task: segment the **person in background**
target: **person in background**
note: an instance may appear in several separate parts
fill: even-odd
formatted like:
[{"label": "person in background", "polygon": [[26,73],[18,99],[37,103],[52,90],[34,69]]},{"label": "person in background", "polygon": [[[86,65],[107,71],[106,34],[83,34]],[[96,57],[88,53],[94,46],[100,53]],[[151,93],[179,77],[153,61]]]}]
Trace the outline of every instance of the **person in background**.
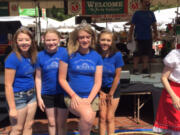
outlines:
[{"label": "person in background", "polygon": [[165,66],[163,71],[161,79],[164,86],[159,102],[159,104],[154,125],[153,130],[155,132],[162,133],[166,133],[169,135],[179,135],[180,133],[180,58],[180,50],[178,49],[173,49],[164,59],[163,61]]},{"label": "person in background", "polygon": [[[140,57],[142,57],[143,66],[142,73],[146,74],[149,73],[149,68],[148,70],[149,64],[149,59],[152,57],[153,53],[152,44],[152,40],[157,40],[158,36],[157,29],[156,20],[155,16],[153,12],[149,10],[150,4],[150,0],[140,0],[142,6],[140,10],[136,11],[133,16],[131,22],[130,30],[129,31],[128,42],[131,42],[134,35],[134,37],[136,41],[136,51],[134,52],[133,65],[133,74],[139,74],[138,68],[138,64],[140,60]],[[154,35],[152,39],[152,28],[153,28]]]},{"label": "person in background", "polygon": [[5,92],[6,98],[9,108],[9,116],[12,128],[10,133],[8,134],[13,135],[32,135],[32,127],[37,106],[36,99],[36,95],[34,85],[35,64],[36,64],[37,49],[31,32],[27,28],[23,27],[17,30],[14,36],[12,47],[12,51],[7,58],[5,62]]},{"label": "person in background", "polygon": [[100,89],[102,81],[102,59],[100,55],[95,51],[94,51],[96,39],[96,35],[94,31],[92,30],[91,26],[86,23],[81,23],[70,35],[70,36],[68,44],[68,52],[60,62],[59,75],[59,81],[61,85],[64,89],[66,91],[67,95],[65,98],[65,102],[68,107],[69,110],[74,114],[79,117],[80,117],[79,125],[79,129],[80,135],[90,135],[90,133],[94,120],[96,116],[96,111],[98,111],[99,107],[98,98],[99,100],[98,95],[97,95]]},{"label": "person in background", "polygon": [[97,51],[100,53],[103,58],[103,76],[101,89],[100,94],[100,124],[99,122],[100,128],[100,135],[105,135],[107,130],[107,135],[110,135],[114,133],[115,131],[115,112],[117,108],[120,98],[120,89],[118,88],[120,84],[120,76],[122,69],[123,65],[124,67],[124,62],[122,56],[122,55],[117,49],[114,41],[114,37],[113,33],[107,30],[102,30],[104,31],[101,31],[98,37]]},{"label": "person in background", "polygon": [[58,47],[58,46],[60,42],[60,34],[54,29],[47,29],[44,35],[45,50],[39,52],[38,57],[36,69],[36,74],[35,78],[36,86],[37,97],[38,105],[43,112],[46,112],[47,117],[48,121],[48,125],[49,135],[66,135],[66,120],[68,116],[68,111],[64,102],[64,91],[60,86],[58,80],[59,61],[64,54],[65,50],[66,49],[62,47]]}]

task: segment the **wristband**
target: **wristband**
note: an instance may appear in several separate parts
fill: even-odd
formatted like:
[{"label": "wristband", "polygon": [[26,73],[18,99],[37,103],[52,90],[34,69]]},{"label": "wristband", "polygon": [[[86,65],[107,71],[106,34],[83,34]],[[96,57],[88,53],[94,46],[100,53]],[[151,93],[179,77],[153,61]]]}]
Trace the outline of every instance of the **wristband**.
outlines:
[{"label": "wristband", "polygon": [[72,99],[76,94],[77,93],[73,93],[71,96]]}]

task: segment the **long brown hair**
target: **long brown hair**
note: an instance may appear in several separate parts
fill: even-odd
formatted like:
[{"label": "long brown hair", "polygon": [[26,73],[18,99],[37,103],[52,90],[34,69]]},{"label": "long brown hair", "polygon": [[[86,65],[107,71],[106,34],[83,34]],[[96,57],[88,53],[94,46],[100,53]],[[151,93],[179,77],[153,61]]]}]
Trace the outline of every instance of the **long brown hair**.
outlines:
[{"label": "long brown hair", "polygon": [[97,52],[102,55],[103,53],[103,51],[101,47],[100,46],[100,42],[99,44],[100,38],[103,34],[107,34],[112,36],[112,44],[109,49],[109,56],[111,56],[117,52],[118,50],[115,43],[115,34],[114,36],[113,32],[110,31],[106,29],[104,30],[103,30],[99,33],[98,38],[98,39],[96,47]]},{"label": "long brown hair", "polygon": [[19,58],[17,59],[21,59],[22,55],[20,50],[17,44],[17,38],[20,33],[22,33],[26,34],[30,37],[31,41],[31,45],[28,51],[28,54],[31,60],[31,63],[34,64],[35,64],[37,56],[37,47],[34,40],[32,32],[27,28],[26,27],[22,27],[18,29],[14,35],[13,40],[12,48],[13,52],[15,52],[17,57]]},{"label": "long brown hair", "polygon": [[74,31],[70,33],[68,44],[68,54],[70,55],[78,51],[79,47],[78,37],[78,33],[81,31],[84,31],[91,35],[91,43],[90,47],[91,49],[95,49],[96,38],[96,34],[94,30],[92,29],[90,25],[86,23],[87,24],[81,24],[77,27],[76,27]]}]

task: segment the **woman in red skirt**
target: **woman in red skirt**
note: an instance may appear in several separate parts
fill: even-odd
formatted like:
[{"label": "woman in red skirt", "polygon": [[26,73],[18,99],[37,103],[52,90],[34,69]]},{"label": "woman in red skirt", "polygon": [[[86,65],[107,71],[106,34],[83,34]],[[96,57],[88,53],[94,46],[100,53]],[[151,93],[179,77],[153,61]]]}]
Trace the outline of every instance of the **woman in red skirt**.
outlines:
[{"label": "woman in red skirt", "polygon": [[156,118],[153,129],[154,132],[163,133],[165,133],[171,135],[180,135],[180,49],[173,49],[164,59],[163,61],[165,66],[163,71],[161,79],[164,86],[164,91],[163,89],[162,94],[159,103],[158,110],[156,116]]}]

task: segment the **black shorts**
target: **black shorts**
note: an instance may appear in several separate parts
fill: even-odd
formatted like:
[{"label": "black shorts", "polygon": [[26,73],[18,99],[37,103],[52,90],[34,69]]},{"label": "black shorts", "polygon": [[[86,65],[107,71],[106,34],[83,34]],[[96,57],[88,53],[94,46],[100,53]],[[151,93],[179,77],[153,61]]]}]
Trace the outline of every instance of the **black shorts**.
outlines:
[{"label": "black shorts", "polygon": [[[120,98],[120,83],[114,93],[113,98]],[[105,93],[108,94],[111,88],[109,87],[104,87],[100,89]]]},{"label": "black shorts", "polygon": [[55,95],[42,95],[42,98],[47,109],[48,108],[52,108],[56,107],[59,108],[65,108],[63,109],[67,108],[64,101],[64,94],[57,94]]},{"label": "black shorts", "polygon": [[151,58],[153,55],[152,43],[152,39],[148,40],[136,40],[136,49],[134,53],[134,56],[149,56]]}]

